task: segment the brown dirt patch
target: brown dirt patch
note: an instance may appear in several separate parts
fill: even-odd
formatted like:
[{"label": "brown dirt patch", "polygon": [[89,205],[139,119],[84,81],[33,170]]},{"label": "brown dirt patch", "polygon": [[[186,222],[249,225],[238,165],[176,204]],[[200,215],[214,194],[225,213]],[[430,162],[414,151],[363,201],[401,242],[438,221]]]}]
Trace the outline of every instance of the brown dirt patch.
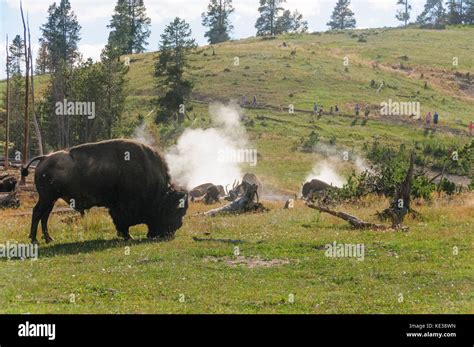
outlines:
[{"label": "brown dirt patch", "polygon": [[219,262],[223,262],[227,265],[233,267],[237,267],[241,265],[245,266],[249,268],[266,268],[278,266],[286,265],[290,263],[290,261],[285,259],[274,259],[266,260],[259,257],[232,256],[218,257],[209,256],[204,259],[205,261],[218,263]]}]

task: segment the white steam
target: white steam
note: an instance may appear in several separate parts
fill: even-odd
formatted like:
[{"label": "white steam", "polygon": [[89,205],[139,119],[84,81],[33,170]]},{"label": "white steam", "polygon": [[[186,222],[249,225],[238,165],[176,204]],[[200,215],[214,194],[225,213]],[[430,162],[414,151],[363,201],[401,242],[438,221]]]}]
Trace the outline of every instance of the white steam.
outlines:
[{"label": "white steam", "polygon": [[155,141],[151,135],[147,130],[147,126],[145,122],[142,123],[142,124],[135,128],[135,129],[132,135],[132,138],[136,140],[149,146],[154,147],[155,145]]},{"label": "white steam", "polygon": [[307,177],[305,181],[306,182],[316,179],[320,180],[326,183],[336,187],[341,187],[347,182],[344,178],[338,174],[336,169],[333,163],[328,160],[322,160],[316,164],[313,168],[311,173]]},{"label": "white steam", "polygon": [[242,174],[239,163],[220,160],[220,151],[236,151],[248,145],[248,140],[245,129],[241,123],[241,115],[236,105],[212,104],[209,109],[213,127],[206,129],[186,129],[178,140],[176,145],[170,148],[165,155],[170,171],[171,176],[176,183],[190,189],[204,183],[211,183],[224,186],[242,178]]},{"label": "white steam", "polygon": [[340,150],[333,146],[329,146],[325,144],[318,144],[315,148],[315,152],[320,154],[324,157],[317,161],[313,167],[311,173],[306,178],[305,182],[311,181],[313,179],[317,179],[336,187],[342,187],[347,181],[342,172],[350,171],[350,169],[355,169],[358,173],[367,170],[368,166],[365,160],[356,154],[347,152],[349,151]]}]

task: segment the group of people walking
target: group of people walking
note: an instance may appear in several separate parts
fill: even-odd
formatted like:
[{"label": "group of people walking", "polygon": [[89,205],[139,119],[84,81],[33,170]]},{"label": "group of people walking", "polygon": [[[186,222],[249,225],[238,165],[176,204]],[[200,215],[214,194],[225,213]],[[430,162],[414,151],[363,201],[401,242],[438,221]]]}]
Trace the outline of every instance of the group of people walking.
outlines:
[{"label": "group of people walking", "polygon": [[[425,116],[424,122],[426,129],[431,129],[432,126],[436,129],[439,123],[440,117],[438,112],[436,111],[432,114],[430,110]],[[313,108],[313,115],[317,115],[322,116],[324,112],[324,108],[323,105],[318,105],[315,101]],[[338,105],[330,106],[329,114],[338,114],[340,110]],[[357,103],[354,108],[355,115],[357,118],[360,114],[362,109],[361,104]],[[468,129],[470,136],[474,136],[474,120],[469,122]],[[368,103],[364,110],[364,115],[367,120],[370,113],[370,109]],[[257,107],[257,98],[255,94],[251,103],[252,107]],[[244,95],[241,100],[241,106],[245,107],[247,103],[247,99]]]},{"label": "group of people walking", "polygon": [[425,128],[431,128],[431,123],[433,123],[434,128],[436,128],[439,122],[439,115],[437,111],[436,110],[432,116],[431,112],[428,112],[425,117]]}]

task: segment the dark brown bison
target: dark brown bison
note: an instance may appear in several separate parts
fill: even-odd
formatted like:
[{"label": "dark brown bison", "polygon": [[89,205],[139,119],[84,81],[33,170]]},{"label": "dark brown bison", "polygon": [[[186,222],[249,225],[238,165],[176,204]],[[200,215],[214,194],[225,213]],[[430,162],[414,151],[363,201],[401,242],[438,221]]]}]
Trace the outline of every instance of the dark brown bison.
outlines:
[{"label": "dark brown bison", "polygon": [[311,181],[307,182],[303,185],[302,192],[303,199],[304,198],[308,198],[312,193],[318,193],[323,192],[329,188],[334,187],[320,180],[316,179],[312,179]]},{"label": "dark brown bison", "polygon": [[224,200],[233,201],[245,194],[248,189],[254,185],[258,187],[256,193],[257,197],[262,195],[263,185],[259,178],[255,174],[247,173],[243,176],[241,184],[239,181],[235,180],[233,184],[231,189],[227,189],[227,193]]},{"label": "dark brown bison", "polygon": [[171,184],[167,164],[157,151],[141,143],[129,140],[110,140],[97,143],[86,144],[32,159],[22,170],[22,176],[28,175],[28,168],[32,162],[39,161],[35,173],[35,183],[40,198],[33,210],[30,238],[32,242],[36,242],[37,227],[41,219],[43,236],[47,243],[52,241],[47,228],[48,218],[56,201],[61,198],[82,214],[86,210],[96,206],[107,207],[116,227],[118,236],[130,240],[129,227],[139,224],[148,225],[148,238],[170,238],[181,227],[183,218],[188,208],[187,192],[178,190]]},{"label": "dark brown bison", "polygon": [[219,202],[221,197],[222,197],[226,194],[222,185],[215,185],[211,183],[206,183],[198,186],[189,191],[189,196],[191,197],[191,201],[203,201],[207,204],[212,204],[216,202]]},{"label": "dark brown bison", "polygon": [[0,192],[11,192],[16,189],[15,188],[17,184],[17,180],[15,177],[6,175],[2,178],[0,178]]}]

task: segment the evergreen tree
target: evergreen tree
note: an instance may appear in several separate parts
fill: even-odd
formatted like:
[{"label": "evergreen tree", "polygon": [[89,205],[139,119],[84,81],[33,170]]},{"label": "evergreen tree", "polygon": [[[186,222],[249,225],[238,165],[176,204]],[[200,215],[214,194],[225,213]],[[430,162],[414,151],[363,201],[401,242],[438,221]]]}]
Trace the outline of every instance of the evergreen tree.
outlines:
[{"label": "evergreen tree", "polygon": [[50,61],[48,52],[46,44],[40,40],[40,47],[39,47],[37,56],[36,63],[35,73],[38,75],[43,75],[49,72]]},{"label": "evergreen tree", "polygon": [[9,59],[7,63],[7,67],[9,70],[11,76],[20,75],[21,77],[22,70],[22,66],[24,63],[25,54],[24,56],[24,43],[23,39],[21,39],[20,35],[16,35],[9,47]]},{"label": "evergreen tree", "polygon": [[146,14],[146,9],[143,0],[118,0],[114,10],[111,21],[108,27],[112,29],[109,35],[108,42],[109,47],[113,50],[119,52],[120,55],[125,54],[139,53],[143,52],[148,44],[147,40],[150,35],[150,30],[151,20]]},{"label": "evergreen tree", "polygon": [[412,8],[412,7],[408,2],[408,0],[398,0],[397,5],[402,5],[402,9],[397,10],[396,17],[396,19],[402,22],[404,22],[404,26],[406,27],[410,18],[410,12]]},{"label": "evergreen tree", "polygon": [[81,28],[77,21],[77,17],[71,9],[70,0],[61,0],[58,7],[55,2],[48,8],[48,18],[46,23],[40,28],[42,32],[42,42],[46,45],[51,62],[51,68],[59,67],[63,63],[71,66],[76,62],[79,57],[77,45],[80,39],[79,33]]},{"label": "evergreen tree", "polygon": [[463,13],[462,15],[463,9],[462,2],[458,2],[457,0],[448,0],[446,3],[448,11],[446,18],[448,23],[453,25],[462,24],[463,20]]},{"label": "evergreen tree", "polygon": [[474,0],[463,0],[465,1],[463,13],[463,19],[465,24],[469,24],[474,25]]},{"label": "evergreen tree", "polygon": [[208,6],[207,12],[202,13],[202,25],[210,29],[205,33],[205,37],[207,37],[210,44],[213,44],[228,41],[230,38],[229,34],[233,28],[229,18],[230,14],[234,12],[234,9],[232,5],[232,0],[211,0]]},{"label": "evergreen tree", "polygon": [[425,4],[423,12],[417,17],[417,21],[420,25],[425,26],[439,26],[444,24],[446,20],[446,12],[443,5],[443,0],[427,0],[426,4]]},{"label": "evergreen tree", "polygon": [[49,59],[49,67],[51,75],[51,79],[44,97],[45,97],[40,106],[40,113],[42,117],[44,131],[47,135],[45,138],[49,140],[48,146],[55,149],[70,147],[70,117],[63,115],[55,115],[55,106],[56,102],[61,102],[71,94],[71,78],[74,65],[79,60],[80,56],[77,46],[80,39],[80,26],[68,0],[60,0],[59,6],[54,3],[49,7],[47,22],[41,28],[42,34],[41,43],[46,46]]},{"label": "evergreen tree", "polygon": [[195,40],[190,37],[192,33],[188,23],[180,18],[176,17],[173,22],[166,26],[164,32],[161,36],[160,47],[160,53],[155,65],[155,71],[154,75],[157,80],[157,88],[159,95],[157,102],[160,107],[160,111],[156,119],[157,123],[169,121],[173,116],[179,119],[178,114],[189,97],[193,87],[192,82],[184,78],[184,70],[186,66],[186,56],[189,51],[196,47]]},{"label": "evergreen tree", "polygon": [[272,36],[278,33],[276,31],[277,26],[276,26],[280,11],[284,10],[281,6],[282,3],[286,2],[286,0],[260,0],[260,6],[258,9],[260,16],[257,20],[255,27],[257,30],[257,36]]},{"label": "evergreen tree", "polygon": [[[16,150],[20,150],[23,146],[24,111],[25,107],[25,80],[22,74],[22,66],[24,66],[24,40],[17,34],[8,48],[9,52],[9,57],[6,68],[8,69],[10,75],[9,94],[10,135],[10,142],[14,143],[10,150],[10,154]],[[6,90],[3,96],[3,105],[6,105]]]},{"label": "evergreen tree", "polygon": [[109,51],[109,47],[106,46],[101,55],[103,75],[103,82],[105,107],[101,114],[106,121],[105,128],[107,132],[107,138],[114,138],[114,127],[121,118],[124,109],[126,96],[126,90],[125,90],[127,81],[125,77],[128,71],[128,67],[119,60],[113,53]]},{"label": "evergreen tree", "polygon": [[303,20],[303,15],[296,10],[292,13],[288,10],[285,10],[280,17],[277,18],[276,23],[276,28],[275,30],[276,34],[291,33],[302,33],[307,32],[308,28],[308,22]]},{"label": "evergreen tree", "polygon": [[356,21],[354,17],[354,13],[352,11],[349,7],[350,3],[350,0],[338,0],[332,14],[331,19],[327,24],[332,30],[337,29],[343,30],[356,27]]}]

